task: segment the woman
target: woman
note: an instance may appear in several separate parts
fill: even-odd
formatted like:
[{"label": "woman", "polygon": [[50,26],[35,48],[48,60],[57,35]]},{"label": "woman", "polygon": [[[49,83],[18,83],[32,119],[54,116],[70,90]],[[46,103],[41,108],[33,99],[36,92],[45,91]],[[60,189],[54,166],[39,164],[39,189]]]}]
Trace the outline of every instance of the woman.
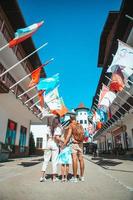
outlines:
[{"label": "woman", "polygon": [[53,178],[53,182],[55,182],[59,180],[56,178],[57,170],[57,166],[58,162],[57,157],[58,159],[59,148],[58,143],[60,142],[60,138],[62,131],[61,126],[60,128],[59,117],[57,117],[53,119],[52,126],[49,127],[49,131],[47,144],[47,148],[44,153],[44,160],[42,168],[42,174],[40,180],[40,182],[46,181],[46,176],[45,178],[46,172],[46,170],[51,157],[52,155],[52,162]]}]

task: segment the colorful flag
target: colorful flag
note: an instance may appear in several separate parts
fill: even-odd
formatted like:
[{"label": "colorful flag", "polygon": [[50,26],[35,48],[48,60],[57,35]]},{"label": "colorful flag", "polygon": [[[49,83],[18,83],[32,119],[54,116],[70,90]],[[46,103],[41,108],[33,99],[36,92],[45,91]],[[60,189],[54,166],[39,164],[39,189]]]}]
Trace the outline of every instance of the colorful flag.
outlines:
[{"label": "colorful flag", "polygon": [[15,38],[9,42],[9,47],[11,47],[11,48],[16,45],[22,42],[32,36],[44,22],[42,21],[38,23],[36,23],[34,24],[25,28],[19,29],[17,30],[15,34]]},{"label": "colorful flag", "polygon": [[45,99],[46,103],[50,102],[59,98],[59,96],[58,87],[55,88],[46,95],[45,94]]},{"label": "colorful flag", "polygon": [[59,74],[57,74],[49,78],[45,78],[44,80],[44,78],[40,78],[40,80],[38,84],[37,85],[37,89],[40,90],[46,90],[46,94],[47,94],[51,91],[56,87],[58,86],[59,82]]},{"label": "colorful flag", "polygon": [[40,78],[40,74],[41,70],[44,65],[41,66],[34,70],[31,74],[32,79],[29,84],[29,88],[33,87],[34,86],[38,83]]},{"label": "colorful flag", "polygon": [[97,111],[100,117],[100,121],[105,123],[108,119],[108,115],[107,111],[104,110],[106,109],[101,109],[104,107],[102,107],[97,110]]},{"label": "colorful flag", "polygon": [[110,91],[108,91],[103,98],[100,103],[99,106],[106,106],[104,107],[109,108],[112,103],[116,97],[116,94],[114,92]]},{"label": "colorful flag", "polygon": [[94,132],[94,127],[92,123],[90,123],[88,127],[88,131],[91,136]]},{"label": "colorful flag", "polygon": [[68,110],[65,105],[62,98],[60,98],[61,104],[62,104],[61,109],[57,110],[59,109],[55,110],[51,110],[52,113],[60,116],[61,117],[65,115],[68,111]]},{"label": "colorful flag", "polygon": [[102,91],[101,89],[99,99],[98,103],[98,107],[99,107],[102,100],[106,94],[109,90],[109,88],[105,85],[103,83],[102,87]]},{"label": "colorful flag", "polygon": [[110,66],[107,71],[107,72],[111,72],[111,73],[115,71],[118,66],[119,66],[125,78],[126,79],[133,74],[133,48],[128,45],[125,43],[119,40],[118,41],[118,48],[116,53]]},{"label": "colorful flag", "polygon": [[110,83],[109,89],[112,91],[118,92],[123,90],[124,86],[125,86],[124,77],[124,76],[119,66],[116,71],[112,74],[112,78],[110,79],[112,79]]},{"label": "colorful flag", "polygon": [[45,90],[40,90],[38,93],[38,97],[40,101],[40,104],[41,108],[44,108],[44,99],[43,95]]},{"label": "colorful flag", "polygon": [[51,100],[53,101],[47,102],[46,102],[48,106],[50,109],[51,110],[60,110],[62,108],[62,104],[61,103],[60,98],[56,98],[56,99]]}]

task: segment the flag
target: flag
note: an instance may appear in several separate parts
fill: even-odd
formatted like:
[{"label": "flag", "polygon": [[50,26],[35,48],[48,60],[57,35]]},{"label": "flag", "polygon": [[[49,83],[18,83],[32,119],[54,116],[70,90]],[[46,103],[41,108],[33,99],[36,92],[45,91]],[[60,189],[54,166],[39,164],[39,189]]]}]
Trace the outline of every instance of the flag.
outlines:
[{"label": "flag", "polygon": [[60,116],[61,117],[63,117],[68,111],[68,110],[64,103],[62,98],[60,98],[61,104],[62,104],[61,109],[53,110],[51,110],[52,113]]},{"label": "flag", "polygon": [[110,83],[109,89],[112,91],[118,92],[123,90],[124,86],[125,86],[124,77],[124,76],[119,66],[116,71],[112,74],[112,79]]},{"label": "flag", "polygon": [[59,98],[59,96],[58,87],[55,88],[46,95],[45,94],[45,99],[46,103],[47,103]]},{"label": "flag", "polygon": [[96,130],[97,130],[101,129],[103,124],[102,123],[101,121],[98,121],[96,125]]},{"label": "flag", "polygon": [[114,92],[110,91],[106,92],[105,96],[104,96],[99,105],[100,106],[106,106],[104,107],[109,108],[112,103],[116,97],[116,94]]},{"label": "flag", "polygon": [[88,127],[89,136],[90,134],[91,136],[94,132],[94,127],[92,123],[90,123]]},{"label": "flag", "polygon": [[40,90],[38,93],[38,98],[40,101],[40,105],[42,109],[44,106],[44,100],[43,93],[44,95],[44,90]]},{"label": "flag", "polygon": [[93,112],[93,116],[92,120],[95,125],[96,123],[96,122],[100,121],[100,117],[97,111],[95,111]]},{"label": "flag", "polygon": [[126,79],[133,74],[133,48],[128,45],[125,43],[119,40],[118,41],[118,48],[116,53],[110,66],[107,71],[107,72],[111,72],[111,73],[115,71],[118,66],[119,66],[125,78]]},{"label": "flag", "polygon": [[51,91],[56,87],[58,86],[59,82],[59,74],[57,74],[49,78],[45,78],[44,80],[44,78],[40,78],[40,80],[38,84],[37,85],[37,89],[40,90],[46,90],[46,94],[47,94]]},{"label": "flag", "polygon": [[45,101],[50,109],[51,110],[60,110],[62,108],[62,104],[61,103],[60,98],[56,98],[58,99],[53,99],[52,101],[48,102]]},{"label": "flag", "polygon": [[44,22],[42,21],[38,23],[36,23],[34,24],[25,28],[19,29],[15,32],[15,38],[9,42],[9,47],[11,48],[27,39],[33,35]]},{"label": "flag", "polygon": [[102,87],[102,91],[101,89],[99,99],[98,103],[98,107],[99,107],[102,100],[106,94],[109,90],[109,88],[105,85],[103,83]]},{"label": "flag", "polygon": [[[97,111],[100,117],[100,121],[105,123],[108,119],[108,114],[106,110],[102,107],[97,110]],[[102,108],[103,108],[103,109],[102,110]]]},{"label": "flag", "polygon": [[41,70],[44,65],[41,66],[34,70],[31,74],[32,79],[29,84],[29,88],[33,87],[34,86],[38,83],[40,78],[40,74]]}]

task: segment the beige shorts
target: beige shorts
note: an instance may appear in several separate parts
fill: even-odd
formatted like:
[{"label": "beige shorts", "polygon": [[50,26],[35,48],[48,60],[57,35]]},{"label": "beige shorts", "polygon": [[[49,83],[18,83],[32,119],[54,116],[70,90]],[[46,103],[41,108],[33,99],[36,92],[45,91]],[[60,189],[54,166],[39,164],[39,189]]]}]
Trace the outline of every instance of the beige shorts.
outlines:
[{"label": "beige shorts", "polygon": [[72,154],[83,154],[83,143],[75,144],[73,142],[72,147]]}]

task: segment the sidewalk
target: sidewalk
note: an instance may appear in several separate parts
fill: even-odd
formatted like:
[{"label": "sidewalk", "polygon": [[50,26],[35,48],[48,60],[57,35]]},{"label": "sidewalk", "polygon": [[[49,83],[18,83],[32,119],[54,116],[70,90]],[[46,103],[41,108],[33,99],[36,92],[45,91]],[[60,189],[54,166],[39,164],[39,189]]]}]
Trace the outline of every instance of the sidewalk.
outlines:
[{"label": "sidewalk", "polygon": [[103,169],[104,169],[104,173],[111,177],[117,181],[125,185],[131,189],[132,191],[133,189],[133,163],[132,159],[130,159],[128,160],[124,158],[126,157],[112,158],[111,157],[106,155],[106,157],[94,157],[89,155],[85,155],[85,158],[91,162],[97,165]]}]

